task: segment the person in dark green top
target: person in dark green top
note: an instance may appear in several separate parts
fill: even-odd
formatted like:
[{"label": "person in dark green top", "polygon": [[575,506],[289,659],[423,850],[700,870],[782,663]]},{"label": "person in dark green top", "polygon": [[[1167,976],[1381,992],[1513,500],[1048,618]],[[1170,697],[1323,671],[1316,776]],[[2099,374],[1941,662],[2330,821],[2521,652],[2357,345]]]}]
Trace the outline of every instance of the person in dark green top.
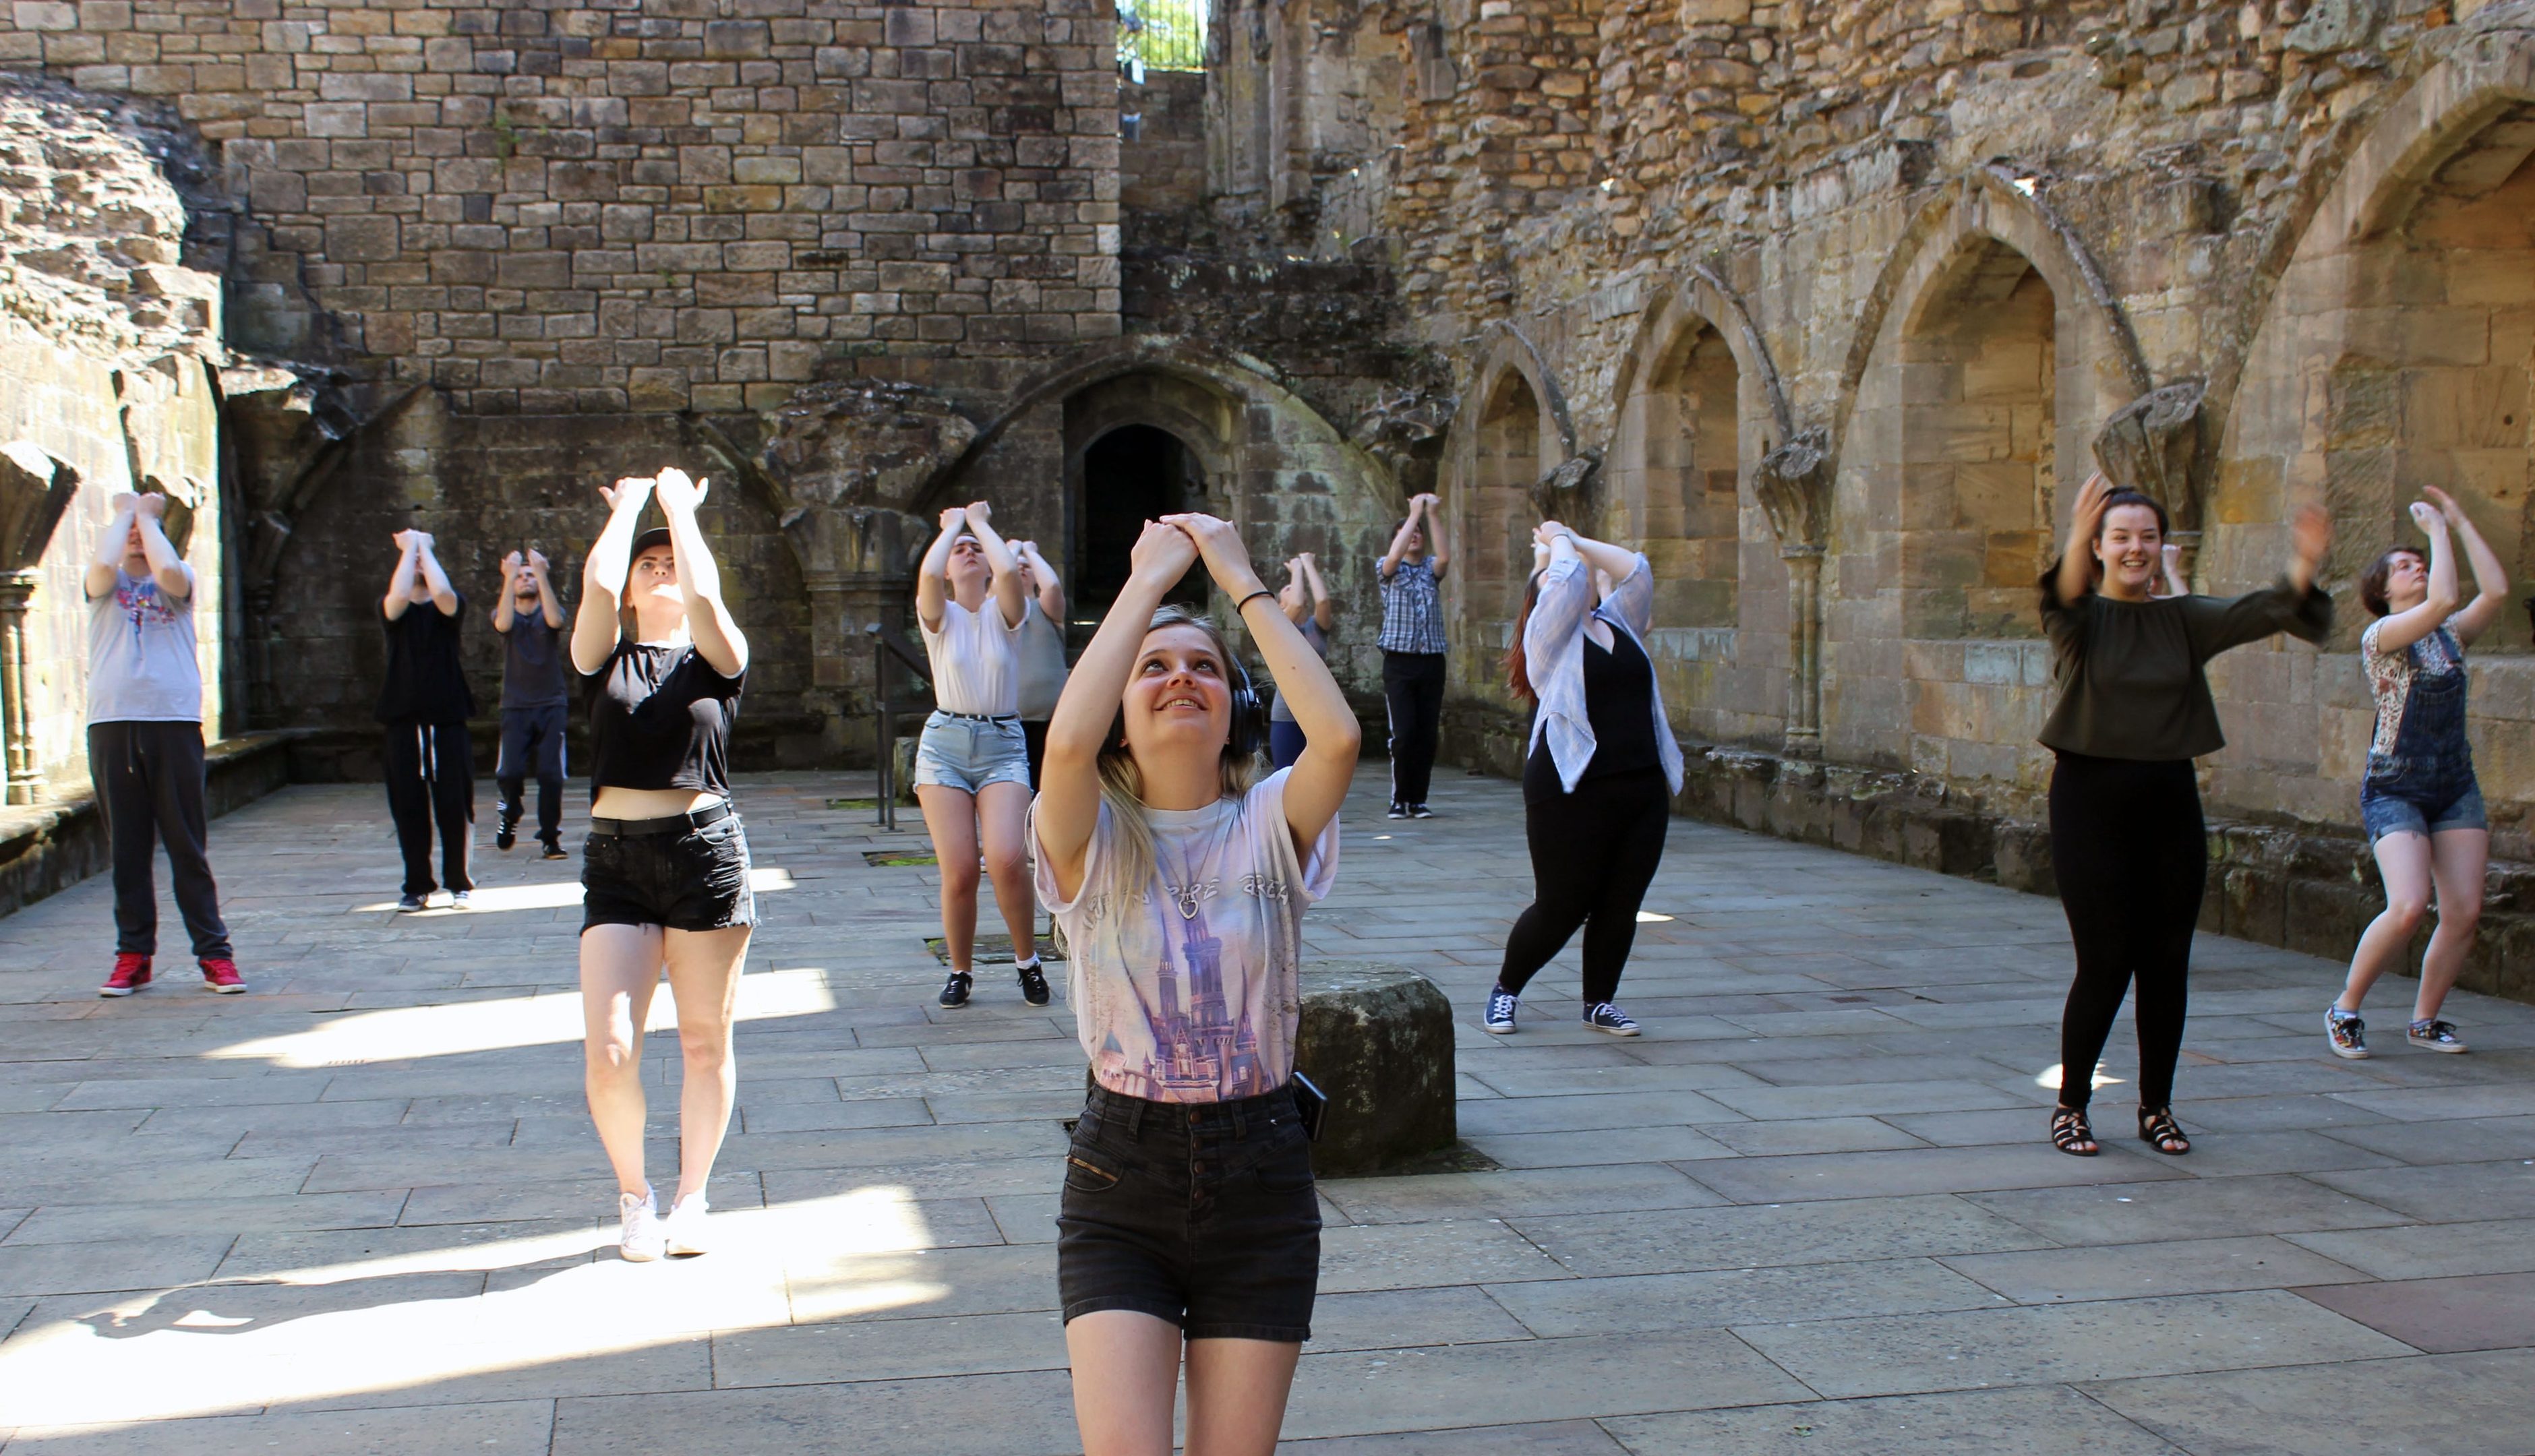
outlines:
[{"label": "person in dark green top", "polygon": [[2060,696],[2039,738],[2057,757],[2048,798],[2054,866],[2075,951],[2076,971],[2064,1015],[2061,1095],[2050,1125],[2054,1146],[2081,1157],[2099,1152],[2087,1117],[2095,1068],[2126,993],[2134,981],[2140,1056],[2139,1135],[2160,1153],[2185,1154],[2191,1146],[2171,1114],[2171,1089],[2185,1022],[2190,945],[2205,888],[2206,845],[2193,759],[2225,744],[2203,667],[2217,653],[2284,632],[2315,642],[2330,630],[2331,601],[2314,582],[2329,544],[2329,521],[2318,508],[2304,508],[2294,520],[2292,560],[2274,585],[2232,598],[2187,595],[2152,598],[2169,522],[2162,507],[2141,492],[2114,489],[2099,473],[2080,491],[2062,555],[2041,579],[2041,621],[2054,651]]}]

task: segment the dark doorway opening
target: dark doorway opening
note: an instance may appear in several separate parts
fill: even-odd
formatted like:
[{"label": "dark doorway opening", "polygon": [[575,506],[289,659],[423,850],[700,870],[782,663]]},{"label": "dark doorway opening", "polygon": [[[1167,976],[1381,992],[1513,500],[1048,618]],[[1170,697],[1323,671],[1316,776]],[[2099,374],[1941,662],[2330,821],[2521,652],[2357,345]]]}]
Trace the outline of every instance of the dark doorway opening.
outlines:
[{"label": "dark doorway opening", "polygon": [[[1081,570],[1069,603],[1076,624],[1097,624],[1131,576],[1131,553],[1146,519],[1200,508],[1204,503],[1203,471],[1193,454],[1170,432],[1148,425],[1125,425],[1098,438],[1083,455]],[[1199,606],[1205,601],[1206,577],[1198,567],[1167,594],[1166,600]]]}]

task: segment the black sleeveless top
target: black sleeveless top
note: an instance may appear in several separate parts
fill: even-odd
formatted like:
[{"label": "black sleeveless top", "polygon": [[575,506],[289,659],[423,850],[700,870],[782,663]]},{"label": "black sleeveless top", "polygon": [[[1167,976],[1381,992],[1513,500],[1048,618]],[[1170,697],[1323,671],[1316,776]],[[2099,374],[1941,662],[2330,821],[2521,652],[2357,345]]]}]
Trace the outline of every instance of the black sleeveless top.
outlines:
[{"label": "black sleeveless top", "polygon": [[[1583,677],[1588,724],[1595,738],[1595,753],[1577,782],[1662,766],[1654,729],[1653,664],[1628,632],[1612,626],[1612,648],[1604,649],[1587,636],[1583,638]],[[1526,804],[1559,798],[1565,791],[1545,736],[1526,760],[1522,788]]]},{"label": "black sleeveless top", "polygon": [[621,640],[592,680],[589,701],[593,790],[610,786],[634,789],[687,789],[728,796],[728,742],[745,677],[725,678],[697,653],[693,645],[647,645]]}]

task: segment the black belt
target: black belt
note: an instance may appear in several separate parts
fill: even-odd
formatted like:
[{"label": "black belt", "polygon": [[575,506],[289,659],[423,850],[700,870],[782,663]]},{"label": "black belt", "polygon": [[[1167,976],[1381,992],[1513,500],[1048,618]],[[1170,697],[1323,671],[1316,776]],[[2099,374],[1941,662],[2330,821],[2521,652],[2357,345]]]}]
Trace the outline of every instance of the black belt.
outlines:
[{"label": "black belt", "polygon": [[1020,722],[1019,713],[997,715],[968,713],[937,708],[934,712],[947,717],[970,721],[994,723],[1013,722]]},{"label": "black belt", "polygon": [[611,836],[639,836],[680,832],[704,827],[735,816],[735,809],[726,801],[685,814],[645,819],[618,819],[593,816],[590,821],[593,833]]}]

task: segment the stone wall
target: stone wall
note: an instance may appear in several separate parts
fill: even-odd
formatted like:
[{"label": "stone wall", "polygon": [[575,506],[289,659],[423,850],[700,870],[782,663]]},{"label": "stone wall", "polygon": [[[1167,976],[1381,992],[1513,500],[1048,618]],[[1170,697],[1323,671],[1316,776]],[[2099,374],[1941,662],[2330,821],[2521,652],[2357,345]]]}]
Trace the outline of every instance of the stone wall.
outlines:
[{"label": "stone wall", "polygon": [[[180,0],[28,0],[0,18],[0,64],[31,65],[93,91],[165,98],[213,145],[257,224],[240,243],[238,342],[303,357],[324,346],[368,378],[433,384],[464,414],[752,409],[779,403],[829,360],[886,354],[971,359],[1114,334],[1116,114],[1109,7],[1087,0],[1006,7],[659,0],[633,7],[517,6],[486,0],[382,6],[340,0],[293,8],[263,0],[208,9]],[[317,318],[299,314],[291,290],[302,281]]]},{"label": "stone wall", "polygon": [[[2235,744],[2210,763],[2209,796],[2226,813],[2350,825],[2371,710],[2355,663],[2357,572],[2394,539],[2416,482],[2454,489],[2522,581],[2529,453],[2528,124],[2535,6],[2416,1],[1922,6],[1853,0],[1605,5],[1580,18],[1553,0],[1385,21],[1418,92],[1392,135],[1383,188],[1331,181],[1327,202],[1371,212],[1369,234],[1396,248],[1405,328],[1447,364],[1456,407],[1440,465],[1456,558],[1458,720],[1476,735],[1512,711],[1494,679],[1522,567],[1518,529],[1549,502],[1649,551],[1662,582],[1655,643],[1675,720],[1692,736],[1926,776],[1965,807],[2031,817],[2049,762],[2032,739],[2052,691],[2030,590],[2109,420],[2155,388],[2182,384],[2202,402],[2161,439],[2167,467],[2139,480],[2176,509],[2196,590],[2242,591],[2277,570],[2296,504],[2326,502],[2341,534],[2326,579],[2346,603],[2325,650],[2275,642],[2231,654],[2212,674]],[[2503,852],[2533,855],[2535,687],[2514,606],[2476,649],[2474,729]],[[1795,443],[1820,458],[1791,494],[1776,453]]]},{"label": "stone wall", "polygon": [[1119,202],[1126,212],[1187,212],[1204,207],[1207,190],[1206,104],[1207,77],[1200,72],[1150,72],[1142,83],[1121,82],[1119,102],[1122,138],[1120,152]]},{"label": "stone wall", "polygon": [[[223,544],[231,527],[222,500],[216,366],[219,348],[219,278],[188,237],[188,208],[176,185],[200,166],[170,115],[0,72],[0,427],[9,540],[0,541],[0,572],[16,578],[26,608],[15,630],[23,644],[25,720],[11,716],[0,737],[16,733],[11,803],[49,801],[86,788],[88,609],[82,579],[113,518],[110,499],[129,490],[157,490],[174,499],[167,525],[197,573],[196,618],[207,732],[216,738],[234,716],[224,696],[234,610]],[[50,509],[34,504],[57,482],[68,498]]]}]

